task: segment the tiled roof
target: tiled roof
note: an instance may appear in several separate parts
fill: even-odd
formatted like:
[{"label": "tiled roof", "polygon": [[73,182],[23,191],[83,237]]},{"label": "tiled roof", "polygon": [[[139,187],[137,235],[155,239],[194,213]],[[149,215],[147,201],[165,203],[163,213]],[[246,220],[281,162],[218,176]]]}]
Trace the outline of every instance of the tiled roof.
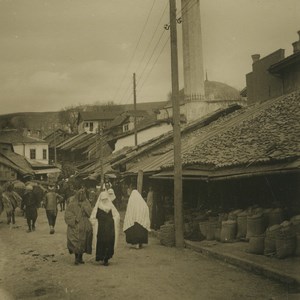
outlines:
[{"label": "tiled roof", "polygon": [[0,142],[5,143],[17,144],[20,143],[42,143],[46,144],[48,143],[44,140],[37,138],[26,136],[25,136],[21,133],[15,130],[3,130],[1,131],[0,132]]},{"label": "tiled roof", "polygon": [[200,143],[201,139],[201,133],[199,143],[184,153],[183,160],[183,165],[193,165],[197,164],[206,165],[212,165],[218,168],[232,166],[255,164],[270,162],[296,158],[300,156],[300,91],[267,102],[258,106],[249,108],[244,110],[244,115],[241,119],[237,115],[236,122],[227,125],[220,122],[221,127],[219,132],[210,138]]},{"label": "tiled roof", "polygon": [[[130,150],[126,153],[125,157],[115,162],[113,166],[114,167],[121,164],[129,163],[144,156],[148,157],[155,156],[157,160],[161,154],[165,154],[169,151],[173,150],[173,131],[168,131],[170,132],[165,133],[158,137],[156,137]],[[182,137],[196,130],[197,129],[202,128],[213,122],[222,116],[230,114],[235,111],[241,108],[239,105],[231,105],[229,108],[221,109],[197,120],[187,124],[182,127]],[[164,162],[163,160],[158,163],[160,167]],[[153,161],[152,157],[150,160]],[[135,166],[138,168],[140,166]]]},{"label": "tiled roof", "polygon": [[[300,91],[291,94],[238,110],[207,125],[193,131],[187,134],[182,134],[182,163],[184,168],[214,169],[231,168],[244,166],[246,168],[249,166],[291,160],[299,158],[300,154]],[[169,143],[149,151],[143,158],[135,159],[133,155],[130,161],[127,161],[127,171],[135,173],[141,169],[145,172],[157,172],[163,169],[173,168],[174,163],[173,150],[173,140]]]},{"label": "tiled roof", "polygon": [[[139,132],[144,130],[150,127],[159,125],[160,124],[167,121],[163,120],[161,121],[157,121],[156,119],[156,116],[154,115],[149,115],[137,123],[137,131]],[[124,132],[116,136],[114,136],[109,140],[116,140],[130,135],[134,134],[134,129],[126,132]]]},{"label": "tiled roof", "polygon": [[123,112],[114,119],[109,125],[107,129],[109,129],[120,125],[128,119],[128,118],[132,116],[141,117],[148,117],[149,115],[147,111],[143,110],[131,110]]},{"label": "tiled roof", "polygon": [[53,147],[58,145],[75,135],[66,132],[60,129],[59,129],[54,132],[50,133],[49,135],[44,138],[45,141],[49,143],[49,147]]},{"label": "tiled roof", "polygon": [[79,134],[72,137],[64,141],[58,145],[57,146],[58,149],[64,150],[68,150],[72,148],[72,146],[81,141],[83,137],[84,138],[87,137],[88,134],[85,132],[80,134]]},{"label": "tiled roof", "polygon": [[79,120],[84,121],[103,120],[113,120],[116,116],[120,114],[120,111],[112,111],[114,112],[106,111],[96,112],[92,111],[94,112],[80,112],[79,115]]},{"label": "tiled roof", "polygon": [[18,172],[23,175],[28,174],[33,174],[33,170],[30,165],[24,157],[18,154],[11,151],[5,150],[0,150],[0,162],[14,169]]}]

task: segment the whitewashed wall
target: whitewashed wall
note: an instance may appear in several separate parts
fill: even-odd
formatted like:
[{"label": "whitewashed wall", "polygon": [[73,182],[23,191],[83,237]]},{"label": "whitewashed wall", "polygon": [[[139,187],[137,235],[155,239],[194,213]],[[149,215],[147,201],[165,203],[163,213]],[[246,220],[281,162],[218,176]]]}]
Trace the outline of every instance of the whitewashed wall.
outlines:
[{"label": "whitewashed wall", "polygon": [[[48,157],[49,153],[48,148],[48,144],[46,143],[32,143],[28,144],[17,144],[13,145],[14,151],[14,152],[23,156],[29,161],[32,161],[39,162],[44,164],[48,164]],[[36,151],[36,159],[32,160],[30,158],[30,149],[35,149]],[[43,159],[43,149],[46,149],[47,153],[46,155],[46,159]]]},{"label": "whitewashed wall", "polygon": [[[155,137],[157,137],[163,134],[172,130],[173,129],[171,124],[168,124],[165,123],[158,125],[144,130],[139,132],[138,133],[137,135],[138,145],[142,143],[150,140]],[[115,152],[123,148],[128,146],[131,147],[135,145],[135,141],[134,134],[130,134],[130,135],[118,139],[115,145],[115,149],[114,152]]]}]

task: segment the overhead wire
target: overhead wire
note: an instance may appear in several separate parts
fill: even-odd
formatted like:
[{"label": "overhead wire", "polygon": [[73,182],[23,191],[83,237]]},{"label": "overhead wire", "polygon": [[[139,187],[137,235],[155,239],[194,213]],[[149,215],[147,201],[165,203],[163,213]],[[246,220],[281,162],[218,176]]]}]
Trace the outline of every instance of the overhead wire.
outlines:
[{"label": "overhead wire", "polygon": [[151,68],[143,82],[140,87],[140,91],[141,91],[144,85],[151,73],[159,58],[163,52],[163,51],[167,44],[170,38],[169,35],[165,42],[159,54],[153,64]]},{"label": "overhead wire", "polygon": [[149,12],[147,17],[146,22],[145,22],[142,30],[135,48],[133,53],[127,66],[120,84],[117,89],[114,95],[113,100],[116,99],[117,96],[121,87],[122,86],[124,81],[127,76],[127,73],[135,55],[138,47],[140,43],[142,37],[144,33],[145,29],[147,25],[151,14],[156,0],[153,0],[152,5]]},{"label": "overhead wire", "polygon": [[[150,70],[146,76],[143,82],[140,84],[139,84],[140,80],[141,82],[142,76],[152,57],[154,53],[153,53],[148,61],[147,65],[144,69],[142,74],[139,78],[137,85],[138,86],[139,86],[139,92],[140,92],[145,84],[145,83],[149,77],[155,66],[157,62],[168,42],[170,38],[170,36],[169,36],[162,47],[160,52],[156,58]],[[183,8],[181,8],[180,12],[176,13],[178,17],[181,13],[181,16],[185,14],[194,6],[196,2],[192,3],[192,1],[187,2]],[[160,40],[162,36],[164,32],[163,32],[160,38]],[[187,8],[186,11],[185,10],[184,12],[185,8]],[[191,4],[193,5],[190,5]],[[157,44],[158,46],[158,43]]]},{"label": "overhead wire", "polygon": [[[165,48],[170,38],[168,35],[168,37],[164,43],[162,48],[161,48],[159,53],[153,63],[147,74],[144,76],[145,73],[150,63],[150,62],[154,55],[156,50],[158,49],[159,43],[160,43],[165,32],[165,29],[161,34],[147,62],[137,80],[137,87],[139,87],[139,92],[141,91],[147,81],[163,51]],[[177,16],[181,16],[181,17],[187,13],[194,6],[196,2],[189,1],[189,2],[185,4],[177,14]],[[168,3],[167,3],[162,15],[161,16],[154,32],[148,44],[145,52],[144,53],[143,57],[140,61],[138,68],[140,67],[142,62],[145,57],[146,52],[147,54],[148,47],[151,43],[156,33],[162,18],[165,12],[168,5]],[[131,96],[133,96],[133,90],[131,90],[130,94],[125,98],[123,99],[126,99],[125,104],[129,101]],[[132,82],[130,82],[128,86],[124,95],[125,96],[132,86]],[[143,77],[145,79],[142,81]]]},{"label": "overhead wire", "polygon": [[[158,29],[162,19],[165,13],[166,9],[168,5],[168,2],[167,2],[162,14],[161,15],[159,20],[154,31],[150,40],[148,43],[143,55],[143,56],[138,65],[136,73],[140,67],[150,47],[149,46],[153,40],[156,33]],[[131,81],[128,86],[121,99],[120,103],[123,102],[124,99],[126,99],[125,101],[126,103],[133,94],[133,90],[126,98],[126,96],[132,85]],[[148,66],[149,62],[153,56],[154,53],[157,48],[162,36],[163,35],[161,35],[158,42],[156,44],[150,58],[147,63],[142,73],[144,73],[146,67]],[[164,34],[164,30],[163,33],[161,34]]]},{"label": "overhead wire", "polygon": [[168,2],[166,2],[166,5],[163,11],[155,29],[150,40],[149,41],[146,47],[146,49],[141,60],[140,61],[136,71],[137,75],[138,74],[139,68],[141,65],[147,53],[150,48],[151,42],[152,42],[157,31],[160,25],[165,13],[168,6]]}]

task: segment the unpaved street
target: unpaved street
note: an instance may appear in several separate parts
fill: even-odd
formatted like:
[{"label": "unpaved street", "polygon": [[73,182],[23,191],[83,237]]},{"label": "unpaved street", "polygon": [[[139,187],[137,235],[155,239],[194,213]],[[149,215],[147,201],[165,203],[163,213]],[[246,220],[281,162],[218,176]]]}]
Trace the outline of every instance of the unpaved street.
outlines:
[{"label": "unpaved street", "polygon": [[151,237],[149,245],[139,250],[131,248],[125,243],[125,236],[121,232],[117,252],[108,267],[95,263],[93,255],[84,255],[85,265],[74,266],[74,258],[68,252],[66,248],[66,226],[63,219],[64,214],[60,212],[57,219],[56,231],[55,235],[50,235],[44,209],[39,209],[39,214],[36,232],[26,233],[26,220],[20,216],[16,219],[16,228],[10,229],[5,222],[5,215],[1,214],[0,235],[1,254],[0,259],[0,287],[13,294],[16,299],[121,299],[230,299],[286,299],[287,292],[283,285],[238,269],[218,261],[213,260],[187,249],[180,250],[161,246],[156,238]]}]

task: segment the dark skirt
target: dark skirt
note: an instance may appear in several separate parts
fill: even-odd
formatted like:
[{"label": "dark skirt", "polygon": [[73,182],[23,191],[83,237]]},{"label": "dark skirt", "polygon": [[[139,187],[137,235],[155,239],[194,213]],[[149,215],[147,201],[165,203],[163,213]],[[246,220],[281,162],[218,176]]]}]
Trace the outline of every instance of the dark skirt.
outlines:
[{"label": "dark skirt", "polygon": [[135,222],[133,226],[132,226],[126,230],[125,229],[126,238],[126,242],[130,244],[148,244],[148,231],[142,226],[139,223]]},{"label": "dark skirt", "polygon": [[107,214],[105,211],[98,209],[96,217],[98,221],[97,246],[96,244],[96,261],[108,260],[108,259],[112,258],[114,253],[115,233],[113,216],[111,211],[110,210]]},{"label": "dark skirt", "polygon": [[25,214],[27,219],[34,220],[34,221],[36,220],[38,215],[37,214],[37,210],[38,209],[29,207],[25,209]]}]

